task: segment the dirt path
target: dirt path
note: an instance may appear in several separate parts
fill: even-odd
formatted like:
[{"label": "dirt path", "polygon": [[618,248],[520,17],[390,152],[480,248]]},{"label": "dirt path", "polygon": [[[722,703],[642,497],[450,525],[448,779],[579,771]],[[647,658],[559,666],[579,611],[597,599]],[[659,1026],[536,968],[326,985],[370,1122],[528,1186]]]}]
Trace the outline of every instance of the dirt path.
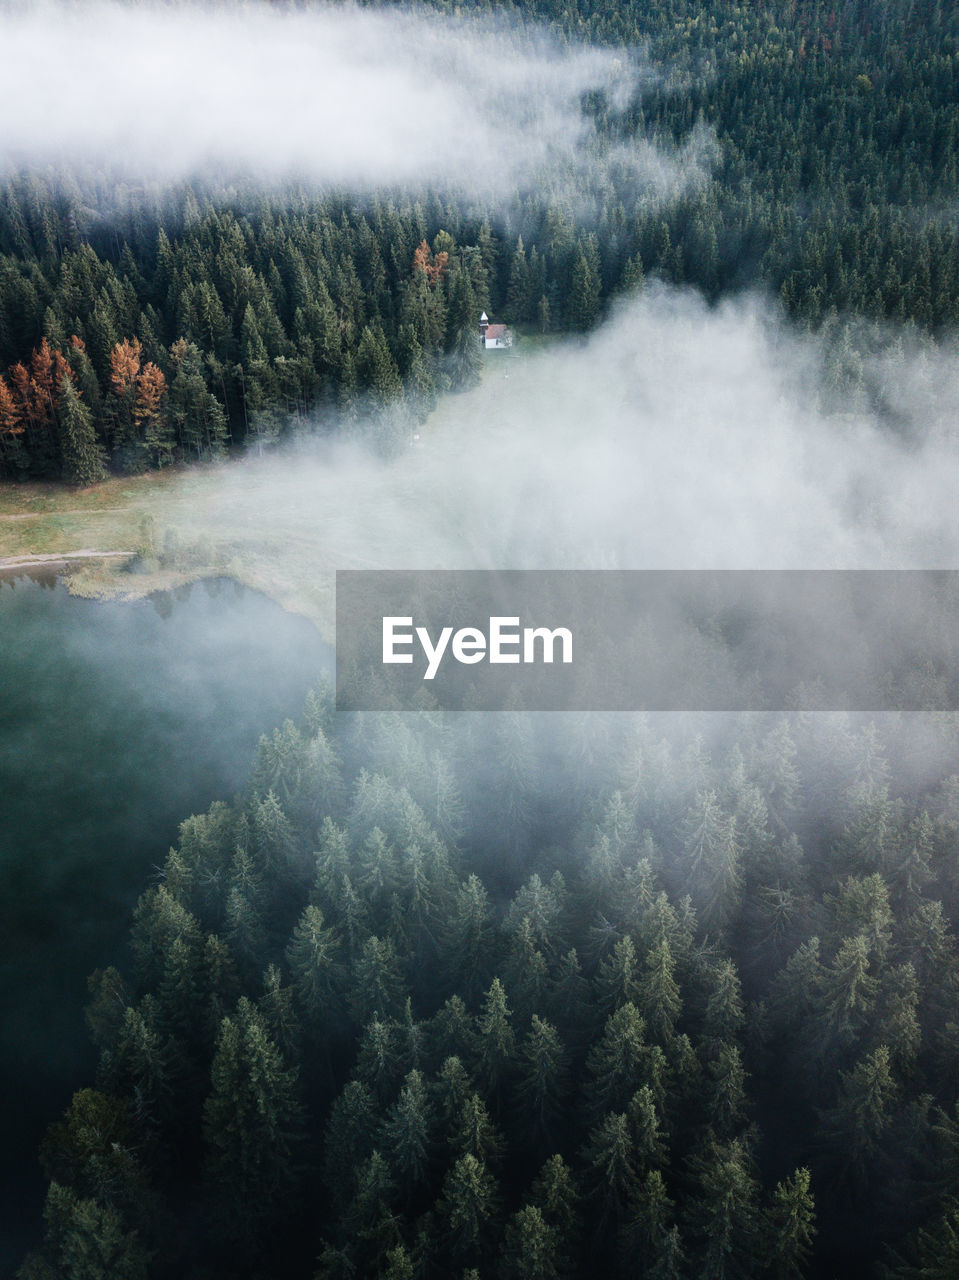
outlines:
[{"label": "dirt path", "polygon": [[123,513],[129,509],[125,508],[104,508],[55,510],[42,512],[36,512],[9,514],[0,514],[0,521],[11,521],[60,516],[85,516]]},{"label": "dirt path", "polygon": [[81,560],[127,558],[132,557],[138,553],[131,551],[103,551],[92,549],[83,549],[77,551],[62,553],[30,554],[18,556],[0,557],[0,570],[7,569],[47,566]]}]

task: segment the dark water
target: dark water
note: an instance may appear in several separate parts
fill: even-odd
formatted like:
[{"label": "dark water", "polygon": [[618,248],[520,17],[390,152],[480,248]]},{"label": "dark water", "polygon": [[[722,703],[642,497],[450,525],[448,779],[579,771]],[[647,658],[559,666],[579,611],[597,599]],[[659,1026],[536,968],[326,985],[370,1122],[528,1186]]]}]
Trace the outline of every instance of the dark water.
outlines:
[{"label": "dark water", "polygon": [[60,585],[23,579],[0,581],[0,1114],[0,1275],[8,1275],[37,1235],[44,1188],[35,1152],[46,1125],[67,1105],[74,1089],[91,1081],[96,1062],[82,1022],[88,972],[112,962],[123,964],[130,909],[176,837],[178,822],[218,798],[229,799],[244,783],[258,735],[300,712],[307,689],[332,668],[331,652],[308,622],[285,613],[266,598],[227,582],[204,584],[135,604],[108,604],[75,599]]}]

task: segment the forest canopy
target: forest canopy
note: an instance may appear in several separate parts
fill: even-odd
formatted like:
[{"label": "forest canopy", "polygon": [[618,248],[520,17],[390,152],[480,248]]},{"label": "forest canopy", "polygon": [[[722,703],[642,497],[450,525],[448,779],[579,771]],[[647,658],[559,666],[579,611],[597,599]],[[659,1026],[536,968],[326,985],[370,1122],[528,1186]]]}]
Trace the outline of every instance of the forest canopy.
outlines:
[{"label": "forest canopy", "polygon": [[45,1244],[19,1275],[415,1277],[767,1276],[950,1275],[959,1265],[955,1244],[959,955],[953,925],[959,894],[959,781],[916,774],[915,761],[954,753],[952,719],[904,735],[902,718],[811,714],[711,717],[336,714],[326,694],[310,694],[303,718],[261,738],[245,796],[190,818],[133,917],[131,971],[94,973],[87,1021],[101,1054],[95,1086],[80,1090],[40,1152],[49,1180]]},{"label": "forest canopy", "polygon": [[[664,0],[606,8],[548,3],[494,6],[517,25],[509,39],[522,45],[524,25],[541,21],[560,47],[642,48],[650,73],[639,77],[627,102],[605,90],[581,94],[579,156],[556,183],[538,181],[486,200],[434,181],[428,190],[405,184],[355,195],[341,184],[220,183],[216,177],[147,185],[92,163],[6,170],[0,195],[0,466],[7,477],[58,477],[76,482],[218,454],[232,444],[263,443],[304,426],[363,430],[386,452],[398,448],[441,391],[469,386],[479,372],[476,326],[480,311],[533,331],[581,333],[599,322],[613,297],[653,276],[698,288],[711,300],[748,288],[768,290],[797,323],[824,330],[833,351],[829,376],[838,388],[857,388],[867,353],[887,340],[888,323],[932,341],[949,334],[957,319],[959,280],[955,194],[959,178],[956,109],[958,20],[952,6],[864,0],[851,4],[773,0],[755,5]],[[649,147],[660,169],[685,155],[684,168],[664,186],[641,179]],[[492,6],[456,6],[456,21],[486,21]],[[453,7],[437,4],[435,22],[449,20]],[[455,157],[457,137],[437,143]]]},{"label": "forest canopy", "polygon": [[[129,962],[92,974],[87,1019],[100,1064],[47,1134],[39,1154],[48,1183],[42,1240],[20,1266],[19,1280],[351,1280],[553,1280],[600,1275],[678,1280],[855,1276],[924,1280],[959,1275],[959,783],[952,718],[823,714],[806,688],[790,714],[689,718],[456,714],[336,714],[327,690],[260,741],[245,791],[188,817],[133,913]],[[3,166],[0,182],[0,475],[83,485],[318,431],[360,437],[382,456],[399,453],[441,396],[475,386],[484,368],[477,332],[481,310],[520,335],[566,335],[570,352],[627,291],[687,286],[635,332],[704,333],[696,317],[741,292],[762,295],[752,329],[784,315],[825,353],[819,411],[864,401],[880,425],[896,416],[885,373],[911,359],[945,369],[959,317],[959,12],[935,0],[634,0],[625,4],[434,2],[415,20],[478,31],[493,16],[516,43],[545,30],[554,49],[595,49],[639,73],[628,89],[576,93],[577,157],[497,192],[389,177],[373,184],[212,173],[149,177],[85,158]],[[614,520],[627,508],[643,380],[634,378],[615,489],[604,450],[574,480],[590,496],[599,473]],[[846,433],[842,448],[907,459],[923,399],[886,455],[876,434]],[[589,553],[614,558],[636,526],[612,532],[597,518]],[[895,535],[868,544],[894,559],[912,525],[890,504]],[[438,120],[433,145],[453,157],[467,136]],[[500,549],[521,544],[520,523],[504,519]],[[628,342],[616,325],[601,373]],[[529,507],[554,491],[543,484],[522,490]]]}]

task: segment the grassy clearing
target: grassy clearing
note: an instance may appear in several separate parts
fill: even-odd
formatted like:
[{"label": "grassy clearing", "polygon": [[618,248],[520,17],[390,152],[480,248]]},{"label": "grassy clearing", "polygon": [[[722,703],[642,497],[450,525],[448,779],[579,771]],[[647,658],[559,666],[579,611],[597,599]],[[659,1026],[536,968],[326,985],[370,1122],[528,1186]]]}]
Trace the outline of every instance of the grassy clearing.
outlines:
[{"label": "grassy clearing", "polygon": [[[73,563],[65,577],[70,592],[89,598],[134,599],[206,577],[225,576],[266,594],[288,609],[312,619],[327,639],[332,638],[335,568],[374,567],[386,562],[389,545],[355,547],[359,532],[375,523],[378,495],[351,491],[347,481],[338,487],[335,468],[307,472],[282,451],[270,454],[128,478],[113,478],[93,489],[79,490],[56,484],[0,485],[0,559],[91,551],[135,551],[131,561],[89,560]],[[322,476],[323,486],[313,486],[310,478]]]},{"label": "grassy clearing", "polygon": [[[329,639],[333,630],[334,570],[351,568],[412,567],[463,567],[475,561],[474,533],[467,525],[459,490],[475,461],[475,445],[522,404],[537,406],[537,354],[557,340],[523,338],[516,352],[489,353],[480,384],[468,393],[445,396],[421,429],[419,444],[385,465],[359,453],[330,463],[321,454],[281,450],[210,464],[110,480],[84,491],[54,484],[0,485],[0,559],[88,551],[137,553],[130,563],[90,560],[71,566],[67,579],[70,591],[93,598],[137,598],[205,577],[226,576],[267,594],[286,608],[310,618]],[[496,445],[483,465],[497,466]],[[473,464],[462,456],[473,445]]]},{"label": "grassy clearing", "polygon": [[246,505],[237,510],[238,473],[257,469],[254,462],[243,460],[114,479],[84,491],[55,484],[0,485],[0,558],[66,554],[82,551],[134,551],[137,557],[134,564],[92,560],[72,565],[67,581],[71,592],[95,598],[135,598],[204,577],[225,574],[271,594],[297,611],[315,617],[318,602],[297,598],[291,575],[283,571],[282,561],[290,556],[291,544],[250,528],[255,510],[255,478],[239,486],[239,493],[246,491]]}]

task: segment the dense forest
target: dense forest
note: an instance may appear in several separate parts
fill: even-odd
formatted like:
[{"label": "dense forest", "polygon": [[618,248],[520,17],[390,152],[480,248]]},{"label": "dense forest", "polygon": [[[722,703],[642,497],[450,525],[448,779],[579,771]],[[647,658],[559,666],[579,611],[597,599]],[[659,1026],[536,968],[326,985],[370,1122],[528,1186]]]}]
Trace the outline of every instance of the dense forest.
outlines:
[{"label": "dense forest", "polygon": [[[310,693],[301,717],[262,737],[244,793],[190,816],[134,911],[128,963],[92,974],[87,1019],[100,1065],[46,1135],[39,1155],[48,1183],[42,1238],[18,1270],[19,1280],[562,1280],[584,1277],[954,1280],[959,1274],[959,739],[953,717],[819,713],[707,716],[337,713],[328,689]],[[661,71],[624,103],[586,94],[580,106],[597,163],[494,204],[454,189],[353,191],[208,178],[162,188],[88,165],[4,173],[0,181],[0,477],[90,483],[319,431],[358,435],[384,456],[397,452],[440,396],[473,386],[481,375],[480,310],[531,334],[586,334],[626,292],[653,280],[694,287],[711,303],[749,289],[772,295],[795,325],[818,334],[827,391],[884,411],[868,358],[891,343],[918,349],[953,342],[959,314],[959,9],[935,0],[433,1],[436,15],[546,24],[557,40],[638,49]],[[669,194],[637,185],[635,169],[606,160],[642,142],[701,156],[701,172]]]},{"label": "dense forest", "polygon": [[80,165],[74,171],[8,174],[0,190],[0,467],[7,477],[60,477],[78,483],[221,452],[232,444],[265,443],[305,422],[365,430],[384,451],[400,447],[408,421],[427,412],[438,392],[470,385],[479,371],[478,312],[543,331],[583,332],[596,323],[619,290],[640,287],[648,275],[695,286],[711,299],[754,286],[773,292],[791,317],[826,334],[829,382],[846,393],[861,385],[864,354],[886,339],[883,322],[893,321],[932,342],[959,320],[959,260],[955,200],[959,176],[959,21],[954,6],[910,0],[770,0],[753,4],[672,0],[605,6],[538,1],[521,5],[456,4],[457,15],[496,13],[546,21],[560,40],[644,47],[663,73],[623,108],[591,94],[582,102],[597,157],[644,140],[675,148],[702,134],[717,139],[710,173],[668,198],[638,189],[633,171],[601,163],[554,190],[536,185],[487,210],[452,192],[385,192],[365,198],[301,187],[279,192],[207,181],[159,191]]},{"label": "dense forest", "polygon": [[897,715],[870,721],[808,713],[656,721],[634,717],[335,714],[326,695],[310,694],[303,718],[261,738],[246,795],[191,819],[134,913],[131,974],[100,970],[90,980],[89,1027],[101,1052],[98,1076],[50,1129],[40,1154],[50,1181],[44,1247],[21,1267],[21,1280],[67,1277],[482,1277],[647,1276],[681,1278],[838,1276],[951,1277],[959,1273],[956,1185],[959,1144],[959,956],[953,926],[959,898],[959,779],[923,780],[915,761],[955,751],[951,721],[909,728]]}]

